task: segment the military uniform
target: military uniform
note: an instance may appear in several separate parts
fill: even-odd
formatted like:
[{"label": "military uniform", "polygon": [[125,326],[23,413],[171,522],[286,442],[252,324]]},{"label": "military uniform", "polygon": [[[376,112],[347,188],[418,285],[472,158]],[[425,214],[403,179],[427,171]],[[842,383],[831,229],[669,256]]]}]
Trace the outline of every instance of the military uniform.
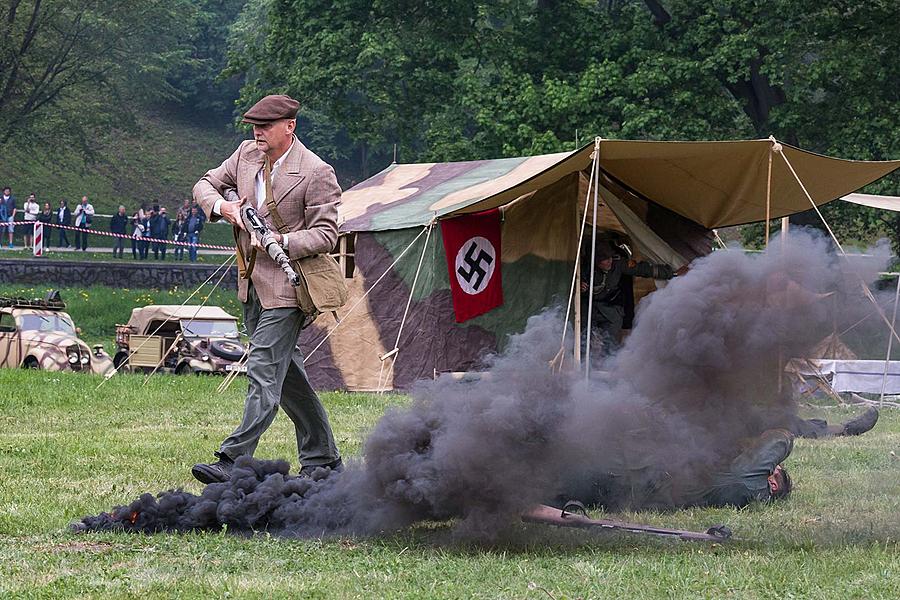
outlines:
[{"label": "military uniform", "polygon": [[793,437],[787,430],[776,429],[765,432],[746,446],[735,459],[706,471],[695,479],[681,480],[672,477],[664,465],[650,465],[607,472],[566,483],[564,492],[557,497],[555,504],[561,505],[570,500],[578,500],[588,505],[602,506],[609,510],[661,510],[692,507],[714,507],[731,506],[740,508],[756,501],[768,501],[772,498],[768,478],[789,455],[793,445]]},{"label": "military uniform", "polygon": [[[593,289],[589,290],[593,298],[591,321],[591,330],[608,349],[617,345],[626,315],[626,305],[631,296],[626,287],[631,285],[631,277],[640,277],[658,279],[670,279],[675,274],[668,265],[637,261],[614,257],[610,270],[603,270],[599,265],[595,266]],[[590,286],[589,259],[582,261],[582,281]],[[588,294],[582,294],[582,312],[585,323],[588,309]],[[605,257],[599,254],[598,262]]]}]

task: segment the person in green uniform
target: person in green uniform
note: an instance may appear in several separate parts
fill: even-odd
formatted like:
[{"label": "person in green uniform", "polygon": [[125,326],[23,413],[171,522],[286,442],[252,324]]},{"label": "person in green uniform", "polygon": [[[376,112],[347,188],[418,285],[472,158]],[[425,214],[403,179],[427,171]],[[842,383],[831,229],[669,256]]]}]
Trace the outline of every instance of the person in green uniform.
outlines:
[{"label": "person in green uniform", "polygon": [[572,500],[614,511],[629,510],[668,510],[692,507],[743,507],[753,502],[766,502],[786,498],[792,490],[792,481],[782,464],[793,448],[793,436],[785,429],[771,429],[747,443],[734,458],[709,467],[690,478],[679,478],[672,475],[665,465],[656,465],[602,472],[565,483],[563,492],[558,495],[553,504],[561,506]]},{"label": "person in green uniform", "polygon": [[674,270],[668,265],[632,260],[627,257],[620,256],[619,249],[607,240],[597,240],[593,287],[591,288],[590,258],[591,254],[590,245],[585,250],[581,263],[581,281],[583,322],[587,322],[589,293],[593,298],[590,321],[593,340],[602,345],[601,353],[607,354],[617,347],[626,317],[626,310],[632,297],[630,291],[631,277],[640,277],[667,280],[687,269]]}]

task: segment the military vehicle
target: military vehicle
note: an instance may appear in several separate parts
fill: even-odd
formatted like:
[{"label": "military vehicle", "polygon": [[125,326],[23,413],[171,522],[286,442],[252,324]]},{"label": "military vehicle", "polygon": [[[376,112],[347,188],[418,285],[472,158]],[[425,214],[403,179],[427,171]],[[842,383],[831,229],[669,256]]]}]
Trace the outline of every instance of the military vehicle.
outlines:
[{"label": "military vehicle", "polygon": [[100,343],[91,348],[77,337],[81,329],[76,328],[71,317],[65,312],[66,306],[57,292],[50,292],[45,299],[29,299],[13,297],[0,297],[0,367],[41,369],[57,371],[71,371],[110,375],[114,371],[113,362]]},{"label": "military vehicle", "polygon": [[157,371],[179,374],[223,374],[233,371],[246,372],[244,359],[246,348],[240,339],[236,318],[219,307],[190,305],[151,305],[141,308],[134,308],[127,324],[116,326],[116,350],[114,362],[117,369],[148,372]]}]

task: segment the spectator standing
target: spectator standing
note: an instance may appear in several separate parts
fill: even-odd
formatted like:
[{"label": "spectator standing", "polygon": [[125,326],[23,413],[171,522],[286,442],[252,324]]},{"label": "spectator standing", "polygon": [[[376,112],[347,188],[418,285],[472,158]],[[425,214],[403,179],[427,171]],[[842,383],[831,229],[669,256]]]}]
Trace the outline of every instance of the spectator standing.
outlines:
[{"label": "spectator standing", "polygon": [[140,211],[136,211],[131,219],[132,225],[132,235],[131,246],[133,259],[138,259],[140,255],[140,248],[141,238],[143,237],[144,227],[140,215]]},{"label": "spectator standing", "polygon": [[182,205],[177,212],[176,217],[180,216],[186,221],[190,215],[192,199],[189,198],[184,200]]},{"label": "spectator standing", "polygon": [[[182,213],[181,209],[179,209],[176,220],[172,226],[172,238],[174,242],[187,242],[187,221],[186,216]],[[175,260],[183,260],[184,246],[180,245],[176,243],[174,250],[174,256]]]},{"label": "spectator standing", "polygon": [[83,196],[78,206],[76,206],[74,213],[74,225],[78,230],[75,235],[75,248],[83,251],[87,251],[88,233],[95,213],[94,208],[88,201],[88,196]]},{"label": "spectator standing", "polygon": [[[120,205],[116,214],[111,218],[110,225],[110,233],[117,234],[123,236],[127,236],[127,230],[128,220],[124,206]],[[125,237],[115,237],[113,243],[113,253],[114,259],[118,253],[118,258],[123,258],[124,242]]]},{"label": "spectator standing", "polygon": [[[66,199],[61,199],[56,215],[55,223],[62,226],[71,226],[72,222],[72,217],[71,210],[68,208]],[[59,229],[59,247],[64,247],[69,248],[70,246],[67,235],[67,230],[61,227]]]},{"label": "spectator standing", "polygon": [[[171,221],[167,215],[167,211],[165,207],[161,207],[151,220],[150,226],[151,236],[156,240],[167,240],[168,238]],[[166,241],[153,241],[154,260],[160,258],[164,261],[167,248]]]},{"label": "spectator standing", "polygon": [[[150,241],[149,243],[150,233],[150,220],[153,213],[152,209],[145,211],[139,210],[139,215],[142,228],[142,236],[139,242],[139,258],[142,260],[146,260],[148,256]],[[140,215],[143,211],[143,215],[141,218]]]},{"label": "spectator standing", "polygon": [[25,223],[23,227],[24,246],[28,248],[33,246],[34,223],[38,222],[38,217],[40,213],[40,207],[36,200],[35,193],[31,192],[23,205],[23,219]]},{"label": "spectator standing", "polygon": [[198,212],[199,217],[203,223],[205,223],[207,219],[206,213],[202,210],[196,200],[192,200],[191,207],[192,209],[196,207]]},{"label": "spectator standing", "polygon": [[200,240],[200,233],[203,228],[203,220],[200,216],[201,212],[198,205],[194,204],[191,209],[191,216],[188,218],[186,228],[189,245],[189,258],[191,262],[196,262],[197,258],[197,245]]},{"label": "spectator standing", "polygon": [[54,217],[53,211],[49,202],[45,202],[42,211],[38,216],[38,221],[45,225],[42,238],[42,249],[45,250],[50,246],[50,233],[51,229],[50,225],[52,224]]},{"label": "spectator standing", "polygon": [[13,224],[15,215],[17,211],[15,198],[12,194],[11,187],[4,187],[0,199],[0,233],[5,228],[8,233],[8,248],[13,249],[14,226]]}]

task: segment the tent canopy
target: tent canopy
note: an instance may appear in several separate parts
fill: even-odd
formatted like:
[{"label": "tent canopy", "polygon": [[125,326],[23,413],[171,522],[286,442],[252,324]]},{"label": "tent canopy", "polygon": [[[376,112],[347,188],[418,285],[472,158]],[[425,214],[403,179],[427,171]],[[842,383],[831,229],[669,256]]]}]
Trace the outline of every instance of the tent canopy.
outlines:
[{"label": "tent canopy", "polygon": [[[778,218],[810,209],[810,203],[782,157],[771,152],[773,141],[766,140],[682,142],[610,140],[600,141],[600,167],[604,178],[645,199],[654,202],[709,229],[765,220],[769,155],[772,159],[770,218]],[[341,231],[382,231],[424,225],[433,219],[495,208],[555,182],[569,174],[589,168],[594,142],[576,151],[528,157],[446,163],[394,164],[344,193]],[[818,206],[853,192],[899,168],[900,161],[854,161],[831,158],[782,144],[782,151]]]}]

